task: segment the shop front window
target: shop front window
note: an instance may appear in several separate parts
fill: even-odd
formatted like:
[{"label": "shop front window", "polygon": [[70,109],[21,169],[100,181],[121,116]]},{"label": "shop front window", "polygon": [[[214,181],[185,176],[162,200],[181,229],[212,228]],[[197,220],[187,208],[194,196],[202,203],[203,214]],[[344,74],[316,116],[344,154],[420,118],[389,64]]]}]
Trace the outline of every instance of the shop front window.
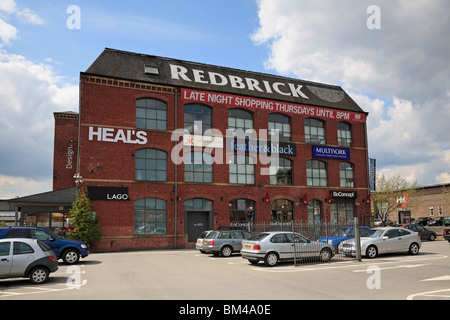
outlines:
[{"label": "shop front window", "polygon": [[255,202],[251,200],[247,199],[236,199],[229,202],[230,225],[237,225],[242,223],[255,222]]},{"label": "shop front window", "polygon": [[354,203],[346,202],[348,203],[333,203],[330,207],[331,219],[330,219],[332,223],[352,223],[355,216],[355,208]]},{"label": "shop front window", "polygon": [[274,223],[283,223],[293,221],[293,205],[292,201],[284,199],[281,199],[277,200],[271,201],[271,222]]},{"label": "shop front window", "polygon": [[322,222],[322,202],[318,200],[317,200],[308,201],[307,211],[308,213],[308,222],[311,223],[317,224]]}]

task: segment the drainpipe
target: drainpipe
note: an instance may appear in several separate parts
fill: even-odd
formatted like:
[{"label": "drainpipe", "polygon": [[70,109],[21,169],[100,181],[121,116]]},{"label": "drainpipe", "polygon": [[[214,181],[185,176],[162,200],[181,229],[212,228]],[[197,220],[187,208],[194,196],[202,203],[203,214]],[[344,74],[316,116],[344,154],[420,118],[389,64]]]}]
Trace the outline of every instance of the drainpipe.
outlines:
[{"label": "drainpipe", "polygon": [[[178,209],[177,211],[178,203],[178,198],[177,177],[177,164],[175,161],[174,166],[174,175],[175,173],[174,182],[175,203],[174,216],[174,249],[178,248],[177,247],[177,221]],[[174,108],[175,110],[174,115],[175,131],[177,128],[177,107],[178,89],[174,89]],[[179,141],[175,141],[175,147]],[[178,157],[178,154],[176,154],[176,157]]]}]

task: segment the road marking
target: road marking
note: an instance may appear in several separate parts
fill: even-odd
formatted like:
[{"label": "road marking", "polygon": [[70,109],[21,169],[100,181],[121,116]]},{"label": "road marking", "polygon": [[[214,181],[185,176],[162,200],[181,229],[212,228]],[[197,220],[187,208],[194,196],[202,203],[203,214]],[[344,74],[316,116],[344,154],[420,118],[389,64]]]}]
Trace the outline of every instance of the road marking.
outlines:
[{"label": "road marking", "polygon": [[[407,300],[413,300],[417,297],[431,297],[435,299],[436,298],[441,298],[450,299],[450,289],[444,289],[440,290],[425,292],[409,295],[407,298]],[[447,292],[448,292],[448,294],[438,294],[436,293]]]},{"label": "road marking", "polygon": [[432,278],[421,280],[422,281],[437,281],[450,280],[450,275],[445,275],[447,276],[444,276]]},{"label": "road marking", "polygon": [[[417,265],[402,265],[390,267],[380,268],[378,269],[381,270],[395,269],[402,268],[412,268],[426,266],[430,264],[419,264]],[[359,272],[367,272],[367,269],[363,269],[365,270],[355,270],[351,271],[356,273]],[[375,262],[374,264],[376,265]]]}]

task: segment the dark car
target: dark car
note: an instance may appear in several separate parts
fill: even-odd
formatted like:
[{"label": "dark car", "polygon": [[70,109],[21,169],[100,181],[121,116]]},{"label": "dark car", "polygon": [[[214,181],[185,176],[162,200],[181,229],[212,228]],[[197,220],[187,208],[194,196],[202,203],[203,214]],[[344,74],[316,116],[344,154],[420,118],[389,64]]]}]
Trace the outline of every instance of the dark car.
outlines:
[{"label": "dark car", "polygon": [[444,217],[437,217],[433,219],[428,221],[427,224],[430,226],[441,226],[443,225],[443,221]]},{"label": "dark car", "polygon": [[430,217],[421,217],[414,221],[414,224],[419,224],[423,226],[425,226],[429,223],[427,222],[433,219]]},{"label": "dark car", "polygon": [[78,263],[80,257],[84,258],[90,254],[88,244],[82,241],[61,238],[53,234],[49,231],[45,229],[34,227],[0,227],[0,239],[7,238],[28,238],[40,240],[49,246],[55,253],[58,259],[62,259],[67,264],[73,264]]},{"label": "dark car", "polygon": [[445,240],[449,241],[450,244],[450,229],[444,229],[443,232],[443,236]]},{"label": "dark car", "polygon": [[427,239],[425,240],[433,241],[436,239],[437,235],[434,231],[424,228],[422,225],[418,224],[411,223],[409,224],[403,224],[398,226],[404,228],[411,230],[412,231],[418,232],[422,240]]}]

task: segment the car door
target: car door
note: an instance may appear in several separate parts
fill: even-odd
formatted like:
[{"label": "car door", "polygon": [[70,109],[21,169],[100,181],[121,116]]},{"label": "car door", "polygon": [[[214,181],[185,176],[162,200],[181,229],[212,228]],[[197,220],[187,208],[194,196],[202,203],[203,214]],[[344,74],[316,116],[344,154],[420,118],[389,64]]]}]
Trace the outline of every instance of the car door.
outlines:
[{"label": "car door", "polygon": [[232,231],[231,234],[231,242],[233,249],[233,251],[240,251],[241,249],[241,243],[243,239],[243,236],[242,231]]},{"label": "car door", "polygon": [[5,241],[0,243],[0,278],[5,278],[9,277],[12,264],[12,256],[11,245],[11,241]]},{"label": "car door", "polygon": [[13,251],[12,264],[10,274],[11,277],[23,276],[25,271],[27,267],[31,262],[35,260],[35,253],[32,247],[26,243],[19,241],[13,240]]},{"label": "car door", "polygon": [[412,243],[412,233],[406,230],[402,229],[397,231],[399,232],[399,235],[398,240],[398,244],[397,251],[408,251],[411,243]]},{"label": "car door", "polygon": [[[398,251],[400,247],[400,242],[398,229],[390,229],[385,232],[383,236],[383,241],[382,239],[381,245],[382,249],[378,251],[381,251],[385,253]],[[384,238],[387,237],[387,239]]]},{"label": "car door", "polygon": [[270,248],[266,248],[270,251],[276,251],[281,259],[293,259],[294,255],[293,254],[293,244],[292,239],[287,238],[285,233],[280,233],[272,236],[270,240],[271,244],[270,243]]}]

